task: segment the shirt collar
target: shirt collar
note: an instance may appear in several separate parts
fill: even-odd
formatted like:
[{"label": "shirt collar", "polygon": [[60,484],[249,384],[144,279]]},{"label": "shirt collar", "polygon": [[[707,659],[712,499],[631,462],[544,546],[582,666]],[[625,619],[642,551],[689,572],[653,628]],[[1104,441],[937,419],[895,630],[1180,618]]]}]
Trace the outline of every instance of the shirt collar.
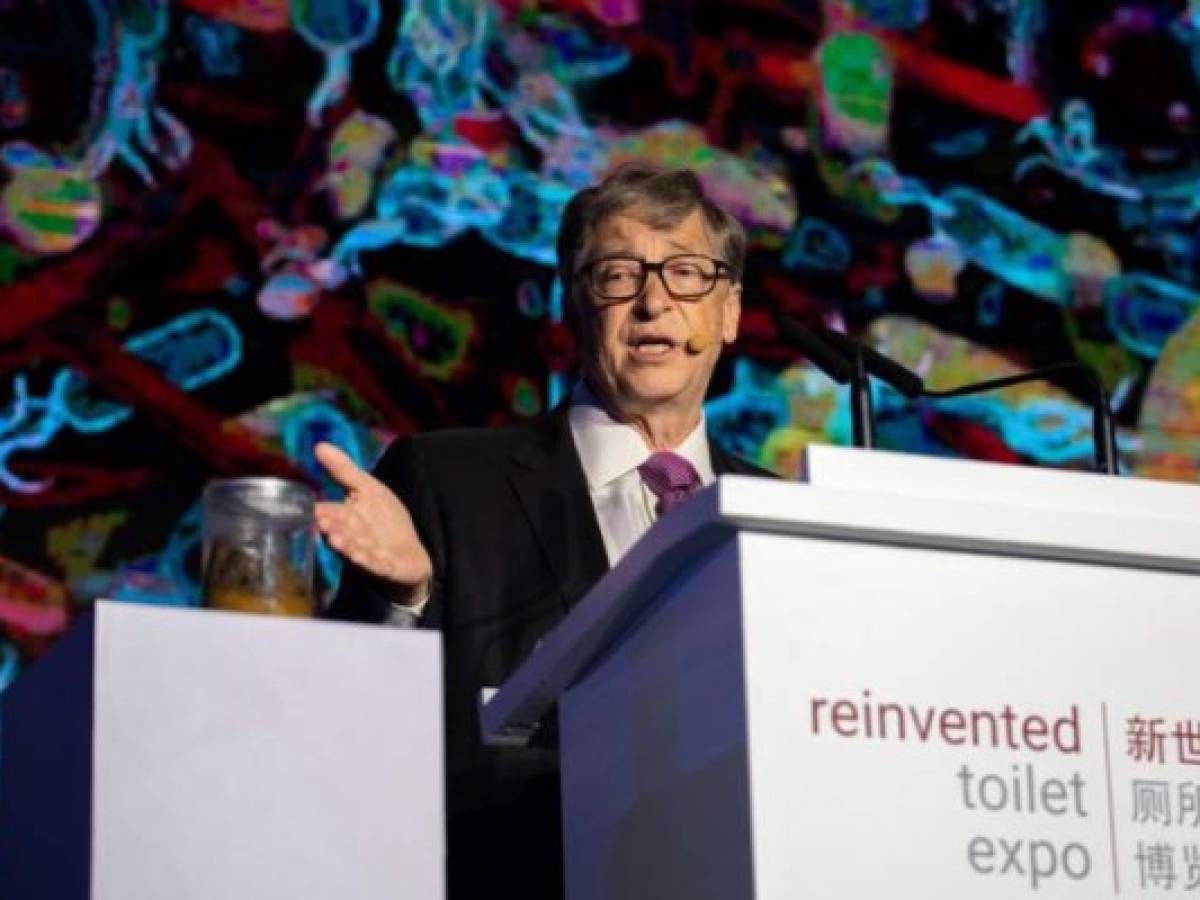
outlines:
[{"label": "shirt collar", "polygon": [[[648,459],[652,452],[636,429],[611,417],[581,379],[573,390],[568,416],[571,430],[589,488],[593,491],[608,484],[635,469]],[[697,427],[672,451],[687,459],[695,468],[703,485],[709,485],[715,480],[706,430],[706,420],[702,410]]]}]

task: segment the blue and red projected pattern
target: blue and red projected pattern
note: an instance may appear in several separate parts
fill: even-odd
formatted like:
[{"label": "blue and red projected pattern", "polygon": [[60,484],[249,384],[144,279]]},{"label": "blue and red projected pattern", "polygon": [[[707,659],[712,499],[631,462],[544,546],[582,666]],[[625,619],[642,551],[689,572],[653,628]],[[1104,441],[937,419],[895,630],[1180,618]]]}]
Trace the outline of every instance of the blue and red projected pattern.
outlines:
[{"label": "blue and red projected pattern", "polygon": [[[332,494],[310,458],[314,442],[331,438],[368,465],[392,436],[414,430],[536,417],[564,395],[575,356],[553,275],[555,226],[570,195],[624,162],[693,167],[751,234],[742,336],[715,383],[708,418],[727,447],[789,476],[809,441],[849,441],[848,407],[837,389],[778,339],[775,314],[845,329],[919,372],[936,389],[1072,358],[1095,367],[1114,398],[1125,472],[1200,481],[1200,3],[1016,0],[275,0],[8,0],[0,4],[0,689],[97,595],[168,604],[197,603],[198,497],[206,478],[251,473],[301,478]],[[1069,385],[1041,384],[951,401],[911,401],[882,390],[876,398],[882,445],[906,451],[1079,468],[1090,460],[1090,413]],[[338,559],[323,549],[319,567],[326,588],[338,580]]]}]

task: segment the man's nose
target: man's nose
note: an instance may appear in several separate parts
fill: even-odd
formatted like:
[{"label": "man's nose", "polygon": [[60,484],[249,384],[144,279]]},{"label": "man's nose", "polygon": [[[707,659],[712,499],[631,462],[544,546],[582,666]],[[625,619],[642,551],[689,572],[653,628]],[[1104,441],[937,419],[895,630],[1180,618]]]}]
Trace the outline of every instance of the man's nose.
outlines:
[{"label": "man's nose", "polygon": [[661,270],[657,270],[648,273],[645,285],[637,300],[637,309],[644,317],[653,318],[663,313],[672,302],[672,298],[666,288],[663,274]]}]

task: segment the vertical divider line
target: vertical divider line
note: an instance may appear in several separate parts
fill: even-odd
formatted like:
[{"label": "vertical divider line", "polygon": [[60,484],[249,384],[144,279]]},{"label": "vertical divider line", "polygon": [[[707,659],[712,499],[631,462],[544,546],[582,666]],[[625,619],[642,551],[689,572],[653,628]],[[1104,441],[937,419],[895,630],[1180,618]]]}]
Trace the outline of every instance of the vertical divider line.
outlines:
[{"label": "vertical divider line", "polygon": [[1115,894],[1120,894],[1119,866],[1113,786],[1107,708],[1107,703],[1102,701],[1101,706],[1106,783],[1109,826],[1110,848],[1112,861],[1114,888]]}]

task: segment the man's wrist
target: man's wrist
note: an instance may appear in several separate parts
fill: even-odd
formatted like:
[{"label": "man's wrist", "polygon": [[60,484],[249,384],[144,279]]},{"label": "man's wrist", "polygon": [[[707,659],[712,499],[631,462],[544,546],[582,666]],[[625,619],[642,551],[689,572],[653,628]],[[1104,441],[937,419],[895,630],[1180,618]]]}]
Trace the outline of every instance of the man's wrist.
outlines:
[{"label": "man's wrist", "polygon": [[412,611],[419,612],[429,600],[432,592],[432,578],[428,577],[415,584],[409,584],[384,578],[379,578],[381,593],[391,605]]},{"label": "man's wrist", "polygon": [[432,577],[427,577],[417,584],[407,587],[406,596],[399,600],[399,604],[415,612],[419,613],[429,601],[432,591]]},{"label": "man's wrist", "polygon": [[413,628],[418,627],[421,616],[431,596],[431,579],[427,578],[415,585],[393,584],[394,589],[388,592],[387,597],[389,602],[385,622],[394,626],[405,628]]}]

